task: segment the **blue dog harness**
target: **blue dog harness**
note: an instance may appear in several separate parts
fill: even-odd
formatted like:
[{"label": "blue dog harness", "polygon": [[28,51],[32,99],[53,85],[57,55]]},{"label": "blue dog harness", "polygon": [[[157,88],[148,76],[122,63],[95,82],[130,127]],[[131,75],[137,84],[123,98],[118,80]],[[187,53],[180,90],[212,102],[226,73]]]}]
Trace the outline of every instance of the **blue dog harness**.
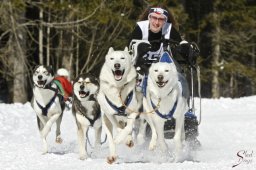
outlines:
[{"label": "blue dog harness", "polygon": [[172,118],[177,106],[177,99],[173,107],[168,114],[164,114],[160,113],[158,109],[157,110],[157,106],[155,106],[155,105],[152,101],[151,99],[151,104],[153,108],[155,111],[156,114],[157,112],[157,115],[164,119],[171,119]]},{"label": "blue dog harness", "polygon": [[111,102],[106,96],[105,94],[105,98],[108,103],[111,107],[113,109],[118,113],[114,115],[123,116],[127,116],[127,114],[125,112],[126,107],[130,104],[133,97],[133,91],[131,91],[128,95],[125,101],[123,106],[119,107],[118,107]]}]

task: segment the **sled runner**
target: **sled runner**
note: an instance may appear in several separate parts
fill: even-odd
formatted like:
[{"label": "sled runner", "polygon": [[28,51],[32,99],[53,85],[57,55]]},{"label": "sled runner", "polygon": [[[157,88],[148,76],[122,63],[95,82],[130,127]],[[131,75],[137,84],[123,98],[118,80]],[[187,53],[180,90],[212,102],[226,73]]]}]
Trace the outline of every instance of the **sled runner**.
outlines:
[{"label": "sled runner", "polygon": [[[184,43],[178,44],[180,43],[170,40],[157,40],[158,42],[160,41],[164,44],[163,51],[162,55],[167,53],[174,62],[177,67],[177,71],[183,75],[180,79],[187,77],[187,83],[186,80],[180,80],[182,85],[183,86],[188,86],[190,87],[181,87],[185,89],[188,88],[188,91],[184,91],[183,95],[187,98],[189,106],[189,110],[185,113],[185,125],[184,123],[185,131],[185,137],[186,141],[191,141],[192,147],[196,147],[200,146],[200,142],[196,139],[199,134],[198,131],[198,127],[201,121],[201,104],[200,81],[200,71],[199,67],[196,63],[196,60],[199,55],[199,49],[195,43]],[[137,69],[138,73],[144,75],[144,78],[140,85],[141,87],[143,95],[146,90],[147,86],[147,76],[150,65],[147,60],[143,57],[149,50],[150,52],[150,47],[152,42],[145,40],[132,40],[130,44],[129,48],[133,57],[133,63]],[[170,139],[174,137],[175,119],[166,119],[164,127],[164,135],[166,139]],[[200,98],[200,109],[197,116],[196,111],[194,103],[195,74],[197,77],[198,97]],[[184,50],[187,50],[186,58],[184,58]],[[175,53],[172,53],[171,49],[175,49]],[[146,133],[150,132],[148,129]],[[157,63],[160,60],[156,60]],[[161,55],[158,59],[162,57]],[[173,54],[175,55],[173,58]]]}]

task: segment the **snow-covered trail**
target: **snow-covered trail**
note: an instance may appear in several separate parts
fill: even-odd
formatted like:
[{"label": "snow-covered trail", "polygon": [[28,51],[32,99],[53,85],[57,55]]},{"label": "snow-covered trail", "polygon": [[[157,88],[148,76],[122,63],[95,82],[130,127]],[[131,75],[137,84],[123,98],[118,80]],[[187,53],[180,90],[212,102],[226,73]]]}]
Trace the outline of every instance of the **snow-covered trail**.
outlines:
[{"label": "snow-covered trail", "polygon": [[[173,163],[162,157],[158,151],[151,152],[147,150],[147,145],[139,146],[130,149],[122,145],[118,146],[118,152],[119,158],[116,164],[110,165],[106,163],[106,157],[108,153],[107,143],[102,146],[102,151],[91,155],[92,157],[84,161],[78,160],[78,155],[77,138],[75,122],[70,111],[65,111],[62,124],[62,135],[64,142],[60,145],[55,143],[54,140],[55,125],[48,138],[50,154],[41,155],[42,144],[37,127],[35,114],[29,103],[24,104],[0,104],[0,169],[3,170],[68,170],[72,169],[77,170],[87,170],[107,169],[122,170],[137,169],[135,170],[164,169],[188,169],[192,170],[205,169],[226,169],[256,169],[256,96],[236,99],[222,98],[217,100],[211,99],[202,99],[202,122],[199,129],[200,131],[199,139],[202,144],[202,149],[192,153],[193,161],[186,161],[182,163]],[[173,146],[172,139],[167,142],[171,149]],[[196,98],[196,103],[197,109],[199,101]],[[145,161],[149,163],[140,163],[140,161]],[[235,168],[231,167],[238,164]],[[90,152],[93,150],[89,147]]]}]

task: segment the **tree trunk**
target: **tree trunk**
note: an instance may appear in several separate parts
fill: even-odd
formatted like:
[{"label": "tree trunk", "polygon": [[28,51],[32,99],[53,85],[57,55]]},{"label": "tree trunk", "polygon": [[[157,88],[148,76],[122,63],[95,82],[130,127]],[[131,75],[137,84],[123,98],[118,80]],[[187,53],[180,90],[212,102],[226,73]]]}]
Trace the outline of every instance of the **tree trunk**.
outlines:
[{"label": "tree trunk", "polygon": [[[77,77],[79,73],[79,53],[80,55],[79,50],[80,46],[79,42],[80,44],[79,39],[77,36],[76,41],[76,54],[75,69],[75,73],[74,77]],[[77,33],[79,36],[79,26],[76,26]]]},{"label": "tree trunk", "polygon": [[[47,46],[46,53],[46,65],[49,66],[50,64],[50,46],[51,48],[50,44],[51,40],[50,42],[50,30],[51,32],[50,27],[48,24],[47,29],[47,43],[46,48]],[[48,15],[48,23],[52,22],[51,21],[51,14],[49,10]]]},{"label": "tree trunk", "polygon": [[70,47],[71,45],[70,55],[69,62],[67,68],[69,70],[70,74],[70,79],[74,78],[73,77],[72,74],[73,76],[73,71],[72,67],[74,58],[74,50],[73,50],[75,38],[74,36],[75,30],[73,29],[75,29],[73,26],[72,31],[71,40]]},{"label": "tree trunk", "polygon": [[[253,53],[252,58],[252,66],[255,70],[256,68],[256,61],[255,63],[256,57],[256,49],[255,51],[256,46],[255,44],[252,48],[252,55]],[[253,80],[252,82],[252,87],[251,85],[252,90],[252,94],[255,94],[255,84]]]},{"label": "tree trunk", "polygon": [[230,79],[230,86],[229,87],[230,91],[229,96],[234,97],[234,73],[232,73]]},{"label": "tree trunk", "polygon": [[214,17],[214,23],[217,23],[213,25],[215,26],[215,27],[213,39],[213,49],[212,72],[212,77],[213,75],[212,82],[212,97],[214,98],[218,98],[220,97],[220,93],[219,76],[219,69],[220,51],[220,43],[219,45],[220,39],[220,27],[218,19],[218,15],[215,10]]},{"label": "tree trunk", "polygon": [[71,66],[73,55],[73,37],[72,33],[68,32],[67,31],[64,35],[63,33],[62,46],[62,61],[60,60],[61,63],[60,66],[65,68],[70,71],[71,70]]},{"label": "tree trunk", "polygon": [[39,30],[39,64],[44,64],[43,61],[43,24],[42,26],[43,18],[43,11],[42,7],[40,7],[39,16],[40,23]]},{"label": "tree trunk", "polygon": [[10,13],[12,34],[10,41],[11,54],[10,59],[13,64],[13,78],[14,76],[13,83],[13,87],[11,90],[13,93],[13,102],[24,103],[27,101],[27,92],[26,88],[27,86],[26,79],[25,74],[26,76],[26,71],[27,61],[24,49],[26,49],[26,37],[25,30],[20,27],[19,29],[18,26],[19,24],[23,23],[22,19],[20,18],[24,18],[24,12],[17,12],[13,10],[12,4],[13,3],[9,2]]}]

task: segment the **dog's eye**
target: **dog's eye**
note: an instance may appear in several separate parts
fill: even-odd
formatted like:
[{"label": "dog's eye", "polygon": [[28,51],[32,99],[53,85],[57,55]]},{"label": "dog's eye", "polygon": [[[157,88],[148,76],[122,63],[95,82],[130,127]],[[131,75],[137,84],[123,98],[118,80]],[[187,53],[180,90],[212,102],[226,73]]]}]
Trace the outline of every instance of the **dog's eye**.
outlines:
[{"label": "dog's eye", "polygon": [[169,70],[165,70],[165,72],[169,72]]},{"label": "dog's eye", "polygon": [[156,72],[158,72],[158,70],[153,70]]},{"label": "dog's eye", "polygon": [[110,58],[110,60],[113,60],[115,58]]},{"label": "dog's eye", "polygon": [[43,73],[47,75],[49,75],[49,72],[45,71]]},{"label": "dog's eye", "polygon": [[121,57],[121,59],[126,59],[123,57]]}]

